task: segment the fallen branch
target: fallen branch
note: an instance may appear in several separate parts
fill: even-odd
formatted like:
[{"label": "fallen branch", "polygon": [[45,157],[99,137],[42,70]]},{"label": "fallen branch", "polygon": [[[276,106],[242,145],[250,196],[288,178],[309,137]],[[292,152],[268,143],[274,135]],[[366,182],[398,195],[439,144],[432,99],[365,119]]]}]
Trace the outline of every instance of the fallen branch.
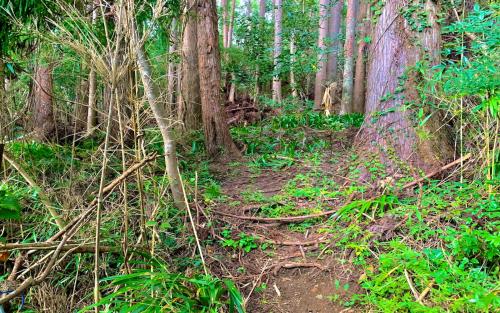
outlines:
[{"label": "fallen branch", "polygon": [[325,267],[318,263],[305,263],[292,262],[288,263],[279,263],[272,266],[273,269],[274,267],[273,274],[277,275],[280,269],[285,268],[289,269],[293,268],[304,267],[315,267],[323,270],[327,269]]},{"label": "fallen branch", "polygon": [[436,175],[446,170],[471,158],[471,154],[470,153],[444,166],[439,169],[432,172],[428,174],[423,177],[411,182],[404,185],[401,190],[407,189],[414,186],[419,184]]},{"label": "fallen branch", "polygon": [[305,241],[291,241],[283,240],[281,241],[270,239],[265,238],[259,235],[253,234],[252,235],[256,237],[257,237],[258,241],[263,242],[265,242],[277,245],[292,246],[307,246],[316,245],[320,243],[325,243],[329,241],[329,239],[324,237],[313,240]]},{"label": "fallen branch", "polygon": [[256,217],[237,215],[229,213],[218,211],[214,211],[214,213],[220,215],[239,219],[244,220],[249,220],[259,222],[264,222],[268,223],[271,222],[286,223],[290,223],[301,222],[308,219],[321,217],[333,214],[338,211],[337,209],[323,212],[315,214],[299,216],[289,217],[274,218]]},{"label": "fallen branch", "polygon": [[[0,252],[7,251],[17,250],[21,251],[30,250],[39,250],[37,251],[54,250],[58,248],[59,242],[37,242],[35,243],[16,243],[0,244]],[[62,247],[60,251],[67,251],[71,250],[76,253],[94,253],[95,246],[92,244],[88,244],[68,243]],[[121,253],[122,249],[117,245],[115,246],[103,246],[100,248],[100,252],[111,253]],[[140,250],[143,248],[137,247],[132,247],[131,250]]]}]

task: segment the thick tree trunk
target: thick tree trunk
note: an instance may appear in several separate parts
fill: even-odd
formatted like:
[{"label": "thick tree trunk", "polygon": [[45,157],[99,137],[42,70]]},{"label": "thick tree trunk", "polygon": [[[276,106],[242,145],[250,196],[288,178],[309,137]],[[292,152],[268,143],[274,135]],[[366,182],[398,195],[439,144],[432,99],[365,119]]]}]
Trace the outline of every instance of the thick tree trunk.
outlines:
[{"label": "thick tree trunk", "polygon": [[274,73],[272,87],[273,100],[276,102],[282,102],[282,95],[280,74],[281,70],[281,63],[280,59],[282,47],[282,19],[283,9],[282,0],[276,0],[274,10],[275,27],[274,36]]},{"label": "thick tree trunk", "polygon": [[340,114],[352,113],[353,76],[354,74],[354,62],[355,40],[356,18],[356,14],[357,0],[348,0],[347,3],[346,26],[346,38],[344,48],[344,53],[345,59],[343,77],[342,99],[341,103]]},{"label": "thick tree trunk", "polygon": [[190,10],[187,12],[182,45],[182,63],[181,84],[181,94],[179,98],[178,119],[183,122],[184,129],[189,130],[195,130],[201,128],[201,107],[200,86],[198,64],[197,37],[197,11],[196,0],[190,0],[189,3]]},{"label": "thick tree trunk", "polygon": [[370,8],[366,2],[362,0],[360,3],[360,7],[358,11],[358,22],[359,28],[358,35],[358,44],[354,79],[353,96],[353,112],[364,113],[365,91],[365,83],[366,69],[365,62],[366,52],[368,44],[364,38],[368,35],[369,26],[369,22],[367,18],[369,13]]},{"label": "thick tree trunk", "polygon": [[265,18],[266,10],[266,0],[259,0],[259,17],[264,18]]},{"label": "thick tree trunk", "polygon": [[329,39],[331,43],[332,51],[328,54],[327,75],[327,80],[331,82],[338,80],[338,56],[342,48],[340,35],[342,14],[343,4],[343,0],[332,0],[332,2],[336,2],[331,6],[330,12],[329,23]]},{"label": "thick tree trunk", "polygon": [[49,140],[53,139],[56,130],[55,117],[53,110],[53,98],[52,65],[37,65],[35,71],[35,80],[33,86],[33,119],[32,119],[35,137],[41,140]]},{"label": "thick tree trunk", "polygon": [[325,88],[325,83],[327,76],[327,48],[328,24],[329,19],[328,18],[329,6],[330,0],[320,0],[319,5],[319,21],[318,34],[319,32],[318,41],[318,48],[319,50],[318,54],[317,69],[315,81],[314,96],[314,108],[319,111],[321,108],[322,101]]},{"label": "thick tree trunk", "polygon": [[174,112],[176,103],[179,96],[176,91],[177,91],[178,70],[178,65],[176,61],[175,55],[177,54],[178,46],[178,29],[177,20],[173,18],[171,26],[171,37],[168,56],[167,87],[167,112],[170,112],[169,116]]},{"label": "thick tree trunk", "polygon": [[[132,34],[131,43],[135,49],[138,68],[143,84],[145,94],[152,110],[156,121],[161,132],[164,147],[166,170],[170,183],[170,187],[173,197],[175,206],[179,209],[186,209],[186,205],[180,176],[178,166],[178,162],[176,152],[176,144],[171,131],[171,126],[169,123],[169,117],[164,105],[160,101],[158,89],[153,80],[151,68],[142,46],[139,41],[133,15],[131,18],[131,28]],[[131,4],[132,0],[128,3]]]},{"label": "thick tree trunk", "polygon": [[415,118],[416,114],[409,104],[419,101],[419,95],[415,86],[418,82],[418,77],[416,73],[408,71],[408,67],[412,67],[424,56],[430,60],[432,65],[439,63],[440,43],[440,30],[437,21],[437,9],[431,0],[427,0],[425,9],[428,16],[426,23],[431,26],[420,32],[414,31],[400,12],[405,9],[404,4],[397,0],[387,0],[385,4],[374,31],[369,60],[367,78],[366,109],[366,118],[361,130],[356,139],[356,143],[361,153],[373,152],[380,156],[381,161],[388,165],[390,173],[402,169],[400,161],[413,167],[425,171],[435,170],[452,158],[453,152],[447,134],[446,128],[439,124],[439,112],[427,112],[435,114],[422,126],[417,126],[418,122]]},{"label": "thick tree trunk", "polygon": [[218,156],[221,151],[225,151],[231,155],[239,155],[239,152],[231,137],[224,108],[221,104],[222,98],[220,85],[221,81],[220,54],[218,40],[217,16],[216,13],[215,0],[198,0],[198,16],[197,23],[198,38],[197,42],[198,52],[198,59],[200,78],[200,85],[202,109],[203,125],[205,137],[205,142],[207,153],[211,156]]}]

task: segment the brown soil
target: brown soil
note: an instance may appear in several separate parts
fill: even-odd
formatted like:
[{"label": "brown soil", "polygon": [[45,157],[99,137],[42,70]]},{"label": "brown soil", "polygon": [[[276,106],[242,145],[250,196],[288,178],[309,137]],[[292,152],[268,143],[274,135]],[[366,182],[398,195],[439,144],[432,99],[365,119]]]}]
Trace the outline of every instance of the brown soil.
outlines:
[{"label": "brown soil", "polygon": [[[247,311],[253,313],[280,313],[365,312],[357,308],[346,308],[345,303],[353,293],[359,292],[358,280],[360,275],[349,262],[340,262],[350,258],[344,251],[336,251],[329,235],[318,232],[321,222],[308,228],[305,233],[291,231],[287,225],[275,223],[257,223],[236,218],[223,217],[215,215],[218,220],[215,229],[216,233],[231,225],[233,237],[242,232],[255,235],[262,239],[289,244],[275,244],[266,250],[255,249],[248,253],[239,252],[217,245],[210,247],[209,264],[212,271],[223,277],[229,277],[238,283],[245,298],[250,294],[247,304]],[[210,209],[238,215],[250,216],[257,214],[259,209],[258,203],[246,203],[241,192],[260,191],[268,198],[280,192],[287,182],[298,174],[310,171],[310,167],[299,164],[295,167],[283,169],[279,171],[263,170],[257,173],[244,166],[232,167],[226,164],[212,168],[222,183],[224,195],[228,197],[226,201]],[[346,183],[342,162],[332,163],[324,162],[319,168],[322,173],[338,173],[330,177],[342,184]],[[297,199],[297,208],[308,206],[308,199]],[[235,201],[240,201],[242,205],[234,205]],[[337,205],[344,200],[339,199]],[[260,288],[264,283],[266,288]]]}]

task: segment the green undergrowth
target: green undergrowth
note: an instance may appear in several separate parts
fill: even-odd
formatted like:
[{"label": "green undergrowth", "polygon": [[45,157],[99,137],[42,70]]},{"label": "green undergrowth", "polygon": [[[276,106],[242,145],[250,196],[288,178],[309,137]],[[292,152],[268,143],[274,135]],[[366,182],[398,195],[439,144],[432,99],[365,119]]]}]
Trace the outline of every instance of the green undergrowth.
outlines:
[{"label": "green undergrowth", "polygon": [[[479,181],[466,183],[450,182],[441,184],[434,182],[424,187],[421,197],[398,198],[390,194],[384,195],[374,200],[356,201],[342,209],[337,218],[329,220],[323,231],[333,234],[338,248],[352,250],[355,264],[363,267],[365,272],[360,279],[360,285],[367,292],[353,296],[354,302],[373,306],[383,312],[493,312],[500,308],[499,288],[498,283],[500,252],[500,236],[498,231],[500,222],[499,196],[486,193],[483,183]],[[424,295],[421,300],[413,292],[411,288]]]},{"label": "green undergrowth", "polygon": [[329,116],[299,106],[295,103],[285,103],[280,114],[253,125],[248,125],[240,127],[236,127],[231,130],[234,139],[244,146],[245,155],[250,157],[250,166],[261,168],[269,168],[278,169],[296,164],[298,160],[317,158],[321,152],[329,149],[332,145],[327,135],[354,127],[359,127],[363,120],[363,116],[359,114],[353,114],[342,116],[335,115]]}]

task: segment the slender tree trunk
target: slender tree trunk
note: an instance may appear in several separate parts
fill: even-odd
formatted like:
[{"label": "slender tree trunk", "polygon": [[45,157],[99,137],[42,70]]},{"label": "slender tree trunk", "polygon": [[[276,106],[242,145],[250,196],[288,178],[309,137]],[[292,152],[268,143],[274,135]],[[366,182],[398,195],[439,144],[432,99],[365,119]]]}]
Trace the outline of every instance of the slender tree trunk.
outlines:
[{"label": "slender tree trunk", "polygon": [[329,39],[331,43],[332,47],[332,51],[328,54],[327,75],[327,80],[331,82],[338,80],[338,56],[342,48],[340,37],[341,24],[343,4],[343,0],[331,0],[336,1],[331,7],[330,11],[329,24]]},{"label": "slender tree trunk", "polygon": [[252,14],[252,0],[246,0],[246,13],[249,18],[251,18]]},{"label": "slender tree trunk", "polygon": [[353,100],[353,112],[364,113],[365,91],[365,81],[366,71],[365,60],[366,52],[368,44],[364,38],[368,35],[369,23],[367,18],[370,9],[367,3],[363,0],[361,0],[358,15],[359,34],[358,39],[358,47],[357,51],[355,73],[354,77]]},{"label": "slender tree trunk", "polygon": [[[90,137],[93,133],[97,125],[97,119],[96,98],[96,91],[97,93],[96,84],[97,86],[96,72],[91,65],[88,81],[88,95],[87,116],[86,135]],[[97,13],[98,9],[97,5],[99,5],[98,1],[94,1],[94,4],[92,14],[92,24],[95,25],[97,18]]]},{"label": "slender tree trunk", "polygon": [[281,70],[281,61],[280,61],[282,46],[282,19],[283,9],[282,0],[276,0],[274,10],[275,27],[274,36],[274,72],[272,88],[273,98],[274,102],[282,102],[282,95],[280,74]]},{"label": "slender tree trunk", "polygon": [[37,65],[35,71],[35,80],[33,86],[33,96],[34,112],[33,116],[34,136],[41,140],[49,140],[53,139],[56,130],[55,117],[53,110],[53,98],[52,65]]},{"label": "slender tree trunk", "polygon": [[97,84],[96,73],[94,69],[90,69],[88,81],[88,87],[89,85],[88,94],[87,116],[86,135],[88,136],[92,135],[97,125],[97,118],[96,99],[97,87],[96,89]]},{"label": "slender tree trunk", "polygon": [[88,106],[87,108],[89,95],[88,93],[89,89],[89,82],[85,79],[82,78],[76,89],[75,106],[75,122],[74,126],[77,133],[81,133],[86,131],[87,124],[88,110]]},{"label": "slender tree trunk", "polygon": [[318,56],[317,71],[316,73],[314,95],[314,106],[316,110],[320,110],[321,108],[322,101],[325,88],[325,83],[327,75],[327,55],[326,53],[327,47],[326,43],[328,34],[328,18],[329,6],[330,0],[320,0],[319,5],[319,9],[320,15],[319,20],[319,24],[318,49],[319,49]]},{"label": "slender tree trunk", "polygon": [[198,60],[200,76],[200,85],[202,109],[203,123],[206,149],[208,154],[213,157],[218,156],[221,151],[225,151],[231,155],[239,155],[239,152],[231,137],[224,108],[222,102],[221,87],[220,89],[221,79],[220,54],[218,40],[217,18],[215,4],[215,0],[198,0],[198,39],[197,43],[198,51]]},{"label": "slender tree trunk", "polygon": [[181,85],[181,95],[179,98],[178,119],[183,122],[184,129],[189,130],[195,130],[201,128],[201,107],[200,86],[198,64],[197,37],[197,11],[196,0],[190,0],[189,5],[190,9],[185,16],[186,19],[182,44],[182,62]]},{"label": "slender tree trunk", "polygon": [[232,103],[236,102],[235,101],[236,95],[236,85],[234,81],[236,78],[234,73],[231,73],[231,81],[229,93],[228,101]]},{"label": "slender tree trunk", "polygon": [[[176,153],[176,145],[171,132],[171,127],[165,106],[161,103],[158,94],[158,89],[153,80],[151,68],[142,46],[139,41],[137,30],[135,24],[135,18],[131,15],[131,28],[132,34],[131,43],[135,49],[136,55],[136,59],[139,71],[143,84],[145,94],[152,110],[156,121],[160,129],[163,141],[165,157],[166,171],[169,179],[171,191],[173,196],[175,206],[180,209],[186,209],[186,205],[184,199],[182,184],[178,168],[178,163]],[[133,2],[130,0],[129,5],[132,10],[128,14],[133,14]]]},{"label": "slender tree trunk", "polygon": [[229,29],[228,7],[228,0],[221,0],[221,4],[222,8],[223,16],[222,20],[223,24],[223,47],[226,48],[228,47]]},{"label": "slender tree trunk", "polygon": [[259,17],[263,18],[263,19],[265,18],[266,10],[266,0],[259,0]]},{"label": "slender tree trunk", "polygon": [[296,50],[295,39],[295,35],[293,32],[290,39],[290,57],[291,55],[290,64],[290,83],[292,91],[292,97],[297,99],[298,95],[297,84],[295,77]]},{"label": "slender tree trunk", "polygon": [[228,36],[228,40],[226,46],[226,48],[228,48],[232,45],[234,29],[235,11],[236,4],[235,0],[232,0],[231,7],[231,13],[229,29]]},{"label": "slender tree trunk", "polygon": [[167,86],[167,112],[174,113],[174,108],[176,103],[179,96],[176,91],[177,91],[178,70],[178,65],[176,61],[175,55],[177,54],[178,46],[178,29],[177,20],[173,18],[171,26],[171,40],[169,48],[168,59],[168,66],[167,77],[168,81]]},{"label": "slender tree trunk", "polygon": [[[441,125],[439,118],[439,112],[433,112],[433,116],[424,125],[418,126],[418,122],[415,118],[416,112],[407,104],[418,102],[420,97],[416,87],[419,78],[416,72],[408,72],[408,68],[413,66],[423,57],[429,58],[431,66],[439,63],[440,45],[440,28],[437,22],[437,7],[431,0],[427,0],[425,6],[428,21],[422,22],[430,26],[420,33],[412,30],[410,25],[405,19],[401,11],[406,9],[404,3],[398,0],[387,0],[378,19],[374,32],[370,53],[367,76],[366,115],[364,123],[361,130],[356,138],[356,143],[361,154],[371,152],[378,154],[382,162],[387,165],[390,173],[402,169],[400,161],[413,167],[425,171],[431,171],[439,168],[453,157],[453,151],[451,147],[446,128]],[[425,138],[418,134],[426,134]],[[385,95],[391,95],[388,99]]]},{"label": "slender tree trunk", "polygon": [[9,116],[7,106],[5,92],[6,94],[5,85],[5,64],[2,58],[2,56],[0,53],[0,172],[2,168],[2,159],[3,145],[5,137],[8,132],[7,127]]},{"label": "slender tree trunk", "polygon": [[340,114],[352,113],[353,76],[354,74],[354,62],[355,40],[356,18],[356,0],[348,0],[347,3],[346,26],[346,36],[344,48],[344,53],[345,59],[343,77],[342,99],[341,103]]}]

